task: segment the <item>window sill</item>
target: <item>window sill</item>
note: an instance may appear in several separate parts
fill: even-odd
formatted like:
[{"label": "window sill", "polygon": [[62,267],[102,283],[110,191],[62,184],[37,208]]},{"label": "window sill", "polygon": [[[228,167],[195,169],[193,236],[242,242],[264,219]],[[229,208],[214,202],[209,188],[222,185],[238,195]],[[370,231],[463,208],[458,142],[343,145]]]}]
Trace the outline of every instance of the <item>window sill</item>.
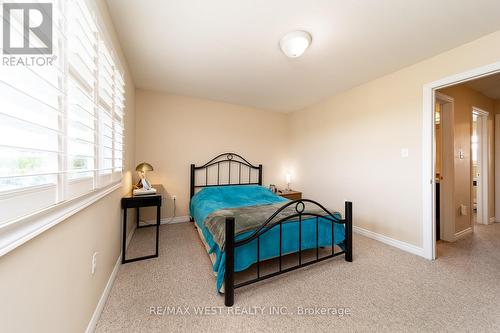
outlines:
[{"label": "window sill", "polygon": [[73,200],[61,203],[49,208],[12,223],[0,226],[0,257],[4,255],[40,234],[63,221],[116,190],[122,187],[121,180],[120,182],[98,190]]}]

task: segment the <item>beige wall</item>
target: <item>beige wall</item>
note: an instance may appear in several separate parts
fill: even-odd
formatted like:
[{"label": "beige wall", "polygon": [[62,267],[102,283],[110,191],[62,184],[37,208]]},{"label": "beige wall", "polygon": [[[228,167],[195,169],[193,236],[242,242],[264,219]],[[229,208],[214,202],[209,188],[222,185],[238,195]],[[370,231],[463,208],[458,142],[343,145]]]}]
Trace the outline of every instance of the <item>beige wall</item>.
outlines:
[{"label": "beige wall", "polygon": [[[290,116],[290,132],[292,136],[291,156],[297,175],[297,188],[303,190],[306,197],[318,200],[333,208],[342,209],[344,199],[353,200],[354,225],[418,246],[422,247],[422,145],[423,85],[454,74],[496,62],[500,60],[500,31],[494,33],[401,70],[334,96],[329,99]],[[409,158],[402,158],[400,152],[402,148],[409,148]]]},{"label": "beige wall", "polygon": [[[156,170],[147,174],[152,183],[163,184],[167,192],[162,210],[162,218],[173,216],[172,194],[177,196],[177,216],[188,216],[190,163],[203,164],[216,155],[225,152],[237,152],[254,164],[264,164],[263,185],[271,183],[283,185],[287,166],[287,145],[290,135],[286,129],[286,114],[258,110],[250,108],[206,100],[172,95],[137,89],[136,96],[137,121],[136,125],[137,145],[136,162],[148,161]],[[151,214],[144,214],[145,219],[151,218]]]},{"label": "beige wall", "polygon": [[[488,122],[489,144],[489,182],[488,186],[489,194],[489,216],[493,218],[495,214],[494,203],[494,183],[494,101],[478,92],[471,89],[463,85],[459,85],[439,90],[441,93],[454,98],[454,123],[455,128],[454,132],[455,168],[455,189],[454,193],[455,203],[455,233],[459,232],[471,227],[471,201],[472,203],[471,192],[472,177],[471,162],[472,108],[474,106],[489,112]],[[468,207],[468,215],[460,215],[459,209],[462,203]],[[459,150],[463,150],[465,158],[461,160],[457,155]]]},{"label": "beige wall", "polygon": [[[120,254],[121,232],[121,221],[120,198],[122,194],[130,189],[131,173],[127,171],[123,181],[123,187],[9,253],[0,258],[0,332],[81,332],[85,331],[111,273]],[[120,60],[125,67],[126,91],[125,141],[125,166],[128,171],[134,166],[135,136],[134,85],[124,57],[119,51]],[[120,50],[106,7],[105,2],[101,0],[98,4],[104,15],[104,20],[110,31],[116,49]],[[94,252],[99,252],[96,275],[91,275],[91,259]]]}]

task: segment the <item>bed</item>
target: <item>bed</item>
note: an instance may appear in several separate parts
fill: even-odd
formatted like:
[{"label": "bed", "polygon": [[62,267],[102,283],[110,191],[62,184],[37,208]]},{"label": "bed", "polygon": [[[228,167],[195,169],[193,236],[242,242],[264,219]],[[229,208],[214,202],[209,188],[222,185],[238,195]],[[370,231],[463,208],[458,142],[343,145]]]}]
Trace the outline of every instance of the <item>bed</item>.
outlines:
[{"label": "bed", "polygon": [[[234,302],[234,289],[344,254],[345,260],[352,261],[352,203],[345,202],[345,218],[339,212],[331,212],[315,201],[304,199],[291,201],[276,195],[262,186],[262,165],[253,165],[236,153],[225,153],[217,156],[202,166],[191,165],[190,174],[190,215],[210,256],[216,278],[216,290],[224,293],[226,306],[232,306]],[[256,269],[256,277],[236,284],[234,278],[235,273],[249,269],[253,265]],[[272,273],[262,274],[261,262],[272,259],[279,261],[278,269]],[[284,257],[295,253],[299,259],[296,265],[284,267],[282,263]],[[304,251],[312,251],[313,259],[303,260]],[[325,248],[330,251],[325,254]]]}]

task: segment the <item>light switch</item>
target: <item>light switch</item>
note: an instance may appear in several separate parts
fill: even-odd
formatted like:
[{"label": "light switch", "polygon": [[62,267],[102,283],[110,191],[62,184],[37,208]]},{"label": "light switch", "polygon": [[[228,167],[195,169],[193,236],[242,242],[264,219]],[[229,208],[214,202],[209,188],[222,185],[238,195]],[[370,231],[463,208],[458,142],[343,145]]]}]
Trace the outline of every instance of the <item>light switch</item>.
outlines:
[{"label": "light switch", "polygon": [[401,151],[401,157],[404,158],[408,158],[409,154],[409,149],[407,148],[402,148]]},{"label": "light switch", "polygon": [[461,149],[459,151],[459,159],[464,159],[465,157],[464,151]]}]

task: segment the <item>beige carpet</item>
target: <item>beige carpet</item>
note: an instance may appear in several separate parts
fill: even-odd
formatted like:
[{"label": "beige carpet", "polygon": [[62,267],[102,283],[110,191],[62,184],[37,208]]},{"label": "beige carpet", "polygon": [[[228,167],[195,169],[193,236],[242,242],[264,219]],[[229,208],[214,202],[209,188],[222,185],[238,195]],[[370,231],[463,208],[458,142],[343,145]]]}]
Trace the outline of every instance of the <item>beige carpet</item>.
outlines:
[{"label": "beige carpet", "polygon": [[[347,263],[340,257],[256,284],[236,290],[234,313],[228,313],[223,304],[223,297],[216,294],[210,261],[191,223],[161,226],[161,249],[160,258],[122,265],[97,326],[97,332],[329,332],[335,331],[434,332],[440,331],[467,332],[500,332],[500,224],[476,227],[476,233],[453,244],[440,243],[438,248],[439,258],[432,262],[358,235],[354,239],[354,263]],[[139,253],[151,236],[152,228],[147,228],[140,234],[135,235],[130,248],[130,254]],[[301,308],[314,307],[330,311],[330,315],[297,315]],[[151,314],[150,307],[181,307],[177,314]],[[195,307],[222,307],[212,309],[216,314],[195,314]],[[335,308],[349,308],[350,316],[334,315]],[[282,315],[270,314],[270,307],[281,309]],[[239,314],[235,312],[249,312],[256,309],[253,313]]]}]

